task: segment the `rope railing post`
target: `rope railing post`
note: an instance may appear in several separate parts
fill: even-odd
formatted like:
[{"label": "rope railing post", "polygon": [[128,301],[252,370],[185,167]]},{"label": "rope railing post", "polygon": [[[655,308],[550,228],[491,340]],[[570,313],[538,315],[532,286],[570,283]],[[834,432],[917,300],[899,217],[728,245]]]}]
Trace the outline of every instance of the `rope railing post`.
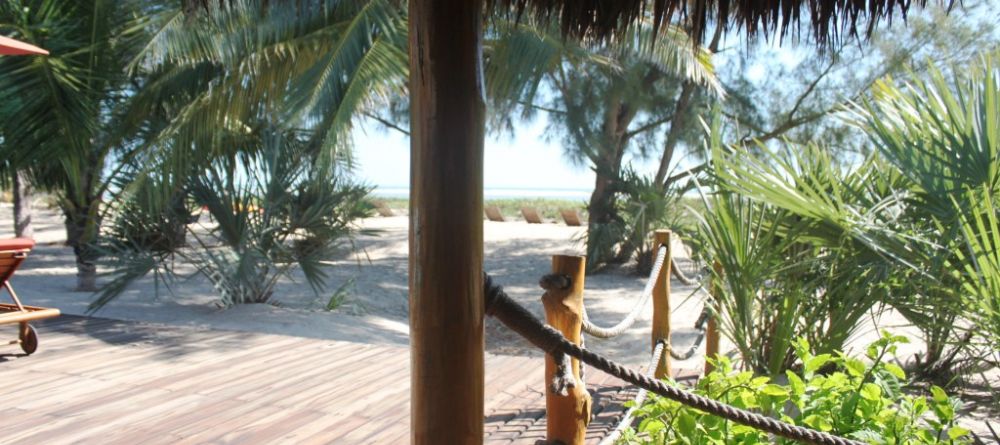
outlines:
[{"label": "rope railing post", "polygon": [[[706,348],[704,374],[707,375],[713,371],[715,367],[707,360],[710,358],[714,359],[719,354],[720,346],[720,336],[717,324],[717,314],[710,314],[707,324],[706,333]],[[720,295],[722,282],[720,282],[722,270],[721,265],[717,260],[713,265],[714,273],[711,278],[710,295],[709,300],[704,304],[711,304],[717,301]]]},{"label": "rope railing post", "polygon": [[[671,328],[670,319],[670,279],[672,259],[671,255],[670,230],[657,230],[654,234],[654,247],[653,251],[654,261],[661,245],[667,247],[663,265],[657,275],[652,295],[653,303],[652,331],[651,336],[651,350],[655,349],[657,344],[662,340],[669,349]],[[654,378],[661,379],[670,377],[670,354],[662,354],[654,374]]]},{"label": "rope railing post", "polygon": [[[550,383],[558,378],[557,373],[565,370],[565,364],[561,367],[550,354],[546,354],[545,364],[546,426],[548,443],[562,443],[568,445],[583,445],[591,415],[591,398],[580,376],[580,364],[578,359],[560,355],[571,361],[570,367],[573,383],[562,394]],[[577,345],[581,345],[582,334],[584,277],[586,264],[585,257],[557,255],[552,257],[552,275],[568,277],[568,286],[546,286],[546,291],[542,297],[547,323],[563,334],[566,339]]]}]

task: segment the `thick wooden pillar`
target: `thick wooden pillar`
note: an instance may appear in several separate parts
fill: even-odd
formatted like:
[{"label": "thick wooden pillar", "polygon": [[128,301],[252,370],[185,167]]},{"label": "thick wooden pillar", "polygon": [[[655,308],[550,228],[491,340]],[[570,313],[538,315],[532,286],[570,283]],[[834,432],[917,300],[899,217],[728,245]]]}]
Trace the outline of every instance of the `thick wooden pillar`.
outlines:
[{"label": "thick wooden pillar", "polygon": [[[548,443],[561,443],[567,445],[583,445],[591,415],[591,398],[580,376],[580,362],[576,359],[572,359],[572,374],[577,383],[575,387],[569,389],[567,394],[563,395],[553,392],[550,384],[556,372],[557,365],[550,356],[546,354],[545,363],[546,412],[547,439]],[[551,289],[546,291],[542,298],[547,323],[562,333],[568,340],[581,345],[583,312],[583,298],[586,257],[557,255],[552,257],[552,273],[570,276],[572,283],[570,289]]]},{"label": "thick wooden pillar", "polygon": [[484,115],[485,111],[481,53],[483,2],[479,0],[409,0],[410,93],[411,105],[411,169],[409,269],[411,354],[411,444],[481,444],[483,439],[484,375],[484,342],[482,270],[482,202]]},{"label": "thick wooden pillar", "polygon": [[[661,339],[666,341],[669,349],[671,328],[670,317],[670,290],[671,258],[670,230],[657,230],[654,234],[654,247],[652,254],[655,259],[661,245],[667,248],[665,257],[652,292],[653,308],[652,332],[651,339],[653,348]],[[669,350],[665,350],[658,362],[654,376],[658,379],[670,378],[670,357]]]}]

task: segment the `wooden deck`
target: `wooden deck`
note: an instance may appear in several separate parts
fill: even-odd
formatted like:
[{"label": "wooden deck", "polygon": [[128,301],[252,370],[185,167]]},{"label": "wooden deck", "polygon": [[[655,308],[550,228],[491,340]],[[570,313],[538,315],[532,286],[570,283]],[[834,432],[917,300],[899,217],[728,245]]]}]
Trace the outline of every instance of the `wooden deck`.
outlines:
[{"label": "wooden deck", "polygon": [[[207,330],[94,318],[67,316],[36,324],[41,342],[37,354],[23,357],[15,345],[0,350],[0,371],[5,387],[0,398],[0,443],[9,444],[192,444],[200,443],[395,444],[408,442],[409,361],[407,348],[253,333]],[[543,361],[537,358],[488,354],[486,361],[487,374],[485,431],[487,443],[530,444],[544,437]],[[621,414],[621,401],[631,397],[631,391],[622,389],[621,382],[594,371],[587,375],[594,398],[594,417],[588,437],[595,443],[615,425]],[[13,326],[3,326],[0,335],[15,336]]]}]

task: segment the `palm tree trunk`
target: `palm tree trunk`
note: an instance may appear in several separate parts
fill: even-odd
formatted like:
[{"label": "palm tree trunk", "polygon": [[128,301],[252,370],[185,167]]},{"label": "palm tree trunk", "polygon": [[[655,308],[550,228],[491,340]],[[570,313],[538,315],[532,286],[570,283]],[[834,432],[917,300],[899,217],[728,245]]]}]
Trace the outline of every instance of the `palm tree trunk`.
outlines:
[{"label": "palm tree trunk", "polygon": [[17,171],[14,176],[13,211],[15,237],[33,238],[33,228],[32,224],[33,208],[32,204],[33,196],[33,188],[26,172],[22,171]]},{"label": "palm tree trunk", "polygon": [[94,292],[98,290],[96,283],[96,266],[97,252],[95,246],[99,224],[97,220],[97,215],[91,215],[91,205],[76,205],[72,202],[68,208],[64,208],[67,239],[67,244],[73,248],[77,269],[77,285],[75,290],[81,292]]}]

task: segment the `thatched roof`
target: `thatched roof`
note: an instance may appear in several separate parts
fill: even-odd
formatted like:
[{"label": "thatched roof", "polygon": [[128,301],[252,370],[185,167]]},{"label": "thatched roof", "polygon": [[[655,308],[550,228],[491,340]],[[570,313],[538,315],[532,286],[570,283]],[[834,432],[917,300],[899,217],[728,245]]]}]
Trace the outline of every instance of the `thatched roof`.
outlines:
[{"label": "thatched roof", "polygon": [[[877,22],[891,18],[895,11],[905,15],[912,2],[907,0],[669,0],[487,0],[491,9],[501,13],[510,13],[518,17],[527,11],[542,20],[559,23],[565,36],[602,39],[621,31],[641,18],[652,19],[655,28],[674,19],[683,20],[697,40],[701,41],[708,24],[721,20],[728,28],[739,27],[749,36],[781,37],[791,31],[797,31],[804,22],[810,27],[817,42],[840,41],[842,37],[869,34]],[[922,6],[927,0],[917,0]]]}]

